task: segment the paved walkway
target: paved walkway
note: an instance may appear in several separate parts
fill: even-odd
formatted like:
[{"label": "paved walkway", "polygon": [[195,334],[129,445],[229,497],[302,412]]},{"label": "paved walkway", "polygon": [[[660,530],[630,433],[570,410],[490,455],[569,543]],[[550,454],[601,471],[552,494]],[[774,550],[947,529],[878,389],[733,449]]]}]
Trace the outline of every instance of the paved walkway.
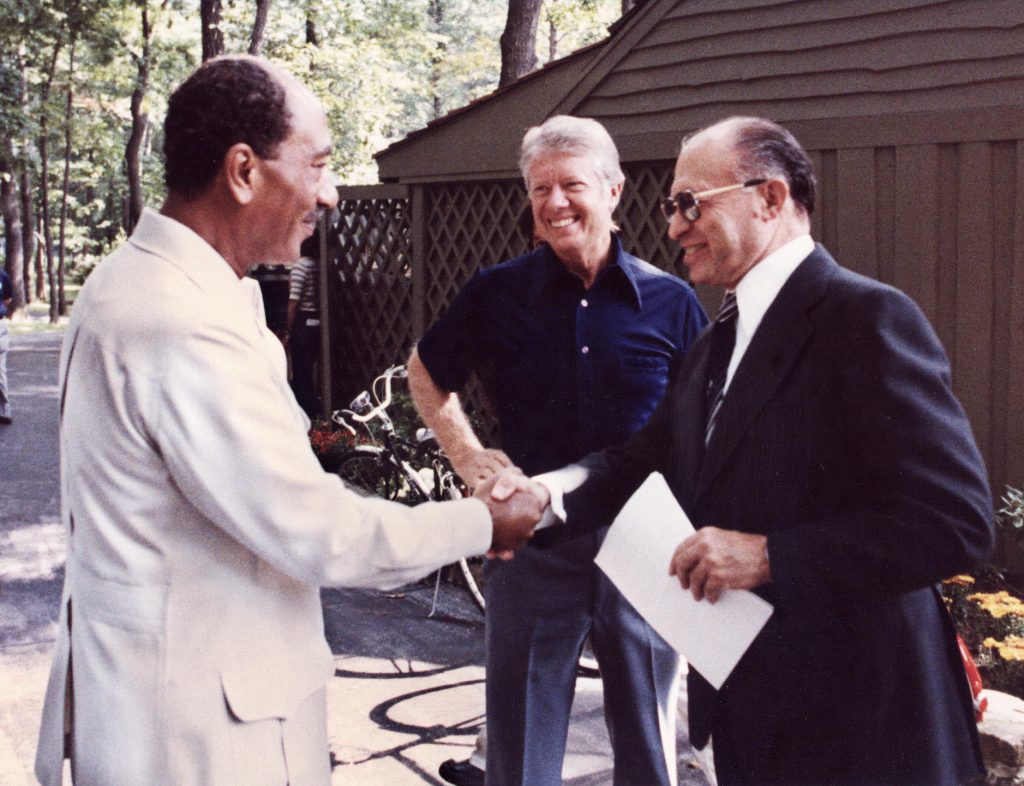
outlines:
[{"label": "paved walkway", "polygon": [[[443,584],[440,610],[433,620],[427,618],[432,588],[424,583],[390,595],[362,590],[323,590],[326,631],[336,659],[337,672],[329,687],[329,726],[334,785],[397,786],[404,784],[442,784],[436,770],[443,759],[468,757],[483,716],[483,619],[462,590]],[[39,716],[59,606],[64,548],[60,526],[57,452],[59,331],[17,335],[9,358],[14,424],[0,427],[0,786],[36,784],[31,772]],[[579,679],[564,777],[571,786],[606,786],[612,782],[599,679]],[[706,780],[681,732],[679,759],[680,785],[706,786]]]},{"label": "paved walkway", "polygon": [[55,331],[12,336],[12,349],[7,360],[14,423],[0,426],[0,687],[0,786],[20,786],[37,782],[28,774],[35,749],[35,734],[56,623],[63,573],[64,547],[60,524],[57,451],[57,355],[62,334]]}]

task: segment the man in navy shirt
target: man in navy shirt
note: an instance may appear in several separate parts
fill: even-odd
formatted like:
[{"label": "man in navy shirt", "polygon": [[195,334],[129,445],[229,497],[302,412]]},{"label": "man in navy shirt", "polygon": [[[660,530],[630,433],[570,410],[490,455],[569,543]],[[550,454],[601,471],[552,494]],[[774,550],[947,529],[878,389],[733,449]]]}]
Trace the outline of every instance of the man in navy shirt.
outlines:
[{"label": "man in navy shirt", "polygon": [[[472,486],[511,463],[530,475],[556,469],[595,450],[621,442],[644,424],[667,387],[669,372],[707,321],[689,285],[624,252],[611,219],[624,182],[613,140],[596,121],[558,115],[526,133],[520,163],[538,232],[545,244],[527,254],[477,274],[422,339],[409,361],[411,392],[423,419],[435,431],[459,474]],[[510,561],[491,560],[487,567],[487,786],[560,784],[578,653],[589,632],[603,677],[607,720],[615,759],[614,783],[656,786],[675,782],[674,705],[678,666],[676,653],[649,627],[592,562],[605,532],[601,531],[543,550],[527,546]],[[504,451],[485,449],[468,422],[457,395],[473,370],[489,366]]]},{"label": "man in navy shirt", "polygon": [[4,270],[0,269],[0,424],[10,424],[12,420],[10,403],[8,393],[6,362],[10,344],[7,314],[14,295],[13,283],[8,275]]}]

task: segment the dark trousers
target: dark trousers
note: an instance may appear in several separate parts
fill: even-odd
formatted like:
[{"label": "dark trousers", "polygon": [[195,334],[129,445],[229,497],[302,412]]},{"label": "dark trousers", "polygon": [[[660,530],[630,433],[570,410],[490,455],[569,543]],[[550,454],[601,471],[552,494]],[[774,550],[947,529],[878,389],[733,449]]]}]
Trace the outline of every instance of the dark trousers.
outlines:
[{"label": "dark trousers", "polygon": [[292,368],[291,387],[300,406],[312,420],[318,413],[319,401],[316,370],[320,355],[320,325],[307,325],[308,318],[300,312],[289,338],[289,346]]},{"label": "dark trousers", "polygon": [[604,684],[605,714],[614,756],[613,782],[618,786],[669,786],[669,766],[675,769],[674,730],[678,657],[674,650],[651,629],[593,562],[601,537],[592,533],[543,551],[527,545],[510,561],[491,560],[487,567],[486,597],[487,679],[487,786],[559,786],[576,679],[576,659],[588,631],[599,663]]}]

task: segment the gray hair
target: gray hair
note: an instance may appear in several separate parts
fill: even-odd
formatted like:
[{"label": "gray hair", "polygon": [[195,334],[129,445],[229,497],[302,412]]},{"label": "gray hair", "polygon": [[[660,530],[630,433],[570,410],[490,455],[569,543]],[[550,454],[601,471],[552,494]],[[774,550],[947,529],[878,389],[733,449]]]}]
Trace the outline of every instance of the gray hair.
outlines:
[{"label": "gray hair", "polygon": [[624,183],[625,177],[619,163],[619,155],[614,142],[604,127],[593,119],[562,115],[558,115],[550,118],[540,125],[529,129],[523,139],[519,165],[524,181],[529,189],[528,175],[530,167],[536,157],[545,153],[556,152],[582,156],[593,159],[598,172],[610,186]]}]

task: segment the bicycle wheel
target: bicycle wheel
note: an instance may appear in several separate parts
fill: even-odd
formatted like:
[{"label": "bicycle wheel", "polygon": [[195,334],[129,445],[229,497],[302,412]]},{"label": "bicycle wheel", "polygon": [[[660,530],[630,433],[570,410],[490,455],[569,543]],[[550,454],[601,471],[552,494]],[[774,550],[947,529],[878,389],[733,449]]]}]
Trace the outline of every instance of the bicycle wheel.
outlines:
[{"label": "bicycle wheel", "polygon": [[[481,611],[485,611],[485,600],[482,591],[482,565],[470,565],[468,559],[460,559],[458,563],[465,585],[472,598]],[[472,558],[475,563],[482,563],[480,558]],[[475,566],[479,570],[474,570]]]},{"label": "bicycle wheel", "polygon": [[[447,459],[443,457],[435,450],[432,449],[425,453],[434,468],[435,476],[435,484],[442,500],[457,500],[463,498],[461,484]],[[458,564],[464,583],[474,602],[481,611],[485,611],[485,599],[483,593],[483,557],[472,557],[458,560]]]},{"label": "bicycle wheel", "polygon": [[394,501],[397,497],[399,485],[396,472],[386,461],[381,448],[370,446],[362,446],[342,456],[335,471],[350,488],[364,496],[376,496]]}]

